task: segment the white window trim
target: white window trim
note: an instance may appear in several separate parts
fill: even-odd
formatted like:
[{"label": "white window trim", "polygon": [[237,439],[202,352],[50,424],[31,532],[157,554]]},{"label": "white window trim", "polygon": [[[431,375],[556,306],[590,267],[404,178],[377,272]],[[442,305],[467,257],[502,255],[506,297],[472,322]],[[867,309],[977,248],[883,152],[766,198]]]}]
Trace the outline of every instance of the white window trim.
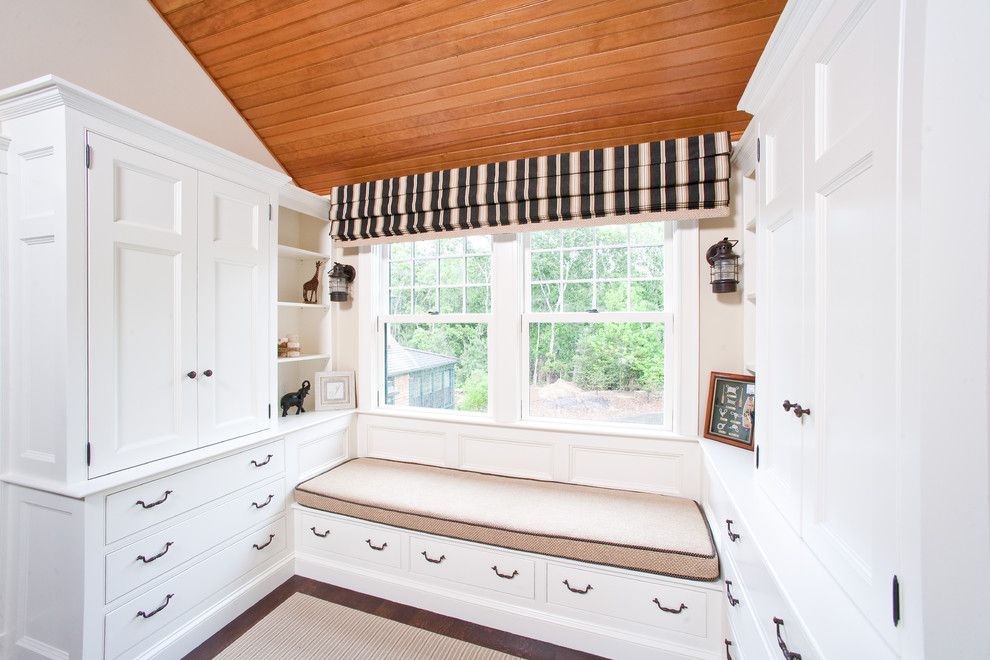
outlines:
[{"label": "white window trim", "polygon": [[[696,438],[698,430],[699,304],[699,244],[697,220],[671,221],[672,240],[665,242],[665,262],[677,264],[667,275],[664,312],[645,313],[665,322],[666,371],[674,387],[665,386],[664,411],[669,423],[662,426],[627,424],[598,424],[584,420],[523,417],[523,406],[528,406],[528,353],[523,352],[523,333],[529,319],[551,320],[547,315],[524,314],[525,277],[504,278],[495,273],[494,264],[507,264],[504,272],[520,272],[524,254],[522,243],[514,233],[493,235],[492,252],[493,273],[491,314],[445,314],[443,322],[484,322],[489,324],[489,411],[485,413],[385,406],[384,401],[384,360],[380,359],[384,349],[383,315],[379,311],[386,292],[382,252],[370,246],[359,248],[357,282],[362,283],[353,291],[358,304],[358,328],[369,328],[371,332],[359,332],[358,381],[359,412],[398,418],[413,418],[508,428],[615,436],[682,440]],[[643,319],[644,313],[560,313],[552,316],[558,320],[604,320]],[[402,323],[435,323],[439,320],[433,315],[411,315],[400,318]],[[510,387],[496,387],[496,383],[516,385]],[[503,359],[513,354],[520,359]]]}]

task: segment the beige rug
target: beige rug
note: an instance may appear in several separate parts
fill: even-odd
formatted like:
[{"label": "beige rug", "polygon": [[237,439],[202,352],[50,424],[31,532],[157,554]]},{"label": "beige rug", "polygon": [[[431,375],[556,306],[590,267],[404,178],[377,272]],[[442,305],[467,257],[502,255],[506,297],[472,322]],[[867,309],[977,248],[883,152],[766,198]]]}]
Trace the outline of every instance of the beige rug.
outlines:
[{"label": "beige rug", "polygon": [[482,660],[510,658],[515,657],[503,653],[299,593],[295,593],[224,650],[216,657],[224,660],[245,659],[335,659],[428,660],[437,659]]}]

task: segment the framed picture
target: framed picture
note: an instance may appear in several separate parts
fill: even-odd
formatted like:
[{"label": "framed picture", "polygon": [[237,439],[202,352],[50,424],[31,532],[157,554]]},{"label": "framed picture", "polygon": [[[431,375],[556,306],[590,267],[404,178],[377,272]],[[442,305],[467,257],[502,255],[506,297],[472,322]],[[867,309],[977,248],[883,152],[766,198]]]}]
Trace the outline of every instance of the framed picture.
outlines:
[{"label": "framed picture", "polygon": [[355,379],[354,372],[339,371],[317,372],[315,376],[316,386],[316,410],[338,410],[354,408],[356,404],[355,397]]},{"label": "framed picture", "polygon": [[706,411],[704,437],[753,451],[755,411],[755,377],[751,375],[711,372],[709,391]]}]

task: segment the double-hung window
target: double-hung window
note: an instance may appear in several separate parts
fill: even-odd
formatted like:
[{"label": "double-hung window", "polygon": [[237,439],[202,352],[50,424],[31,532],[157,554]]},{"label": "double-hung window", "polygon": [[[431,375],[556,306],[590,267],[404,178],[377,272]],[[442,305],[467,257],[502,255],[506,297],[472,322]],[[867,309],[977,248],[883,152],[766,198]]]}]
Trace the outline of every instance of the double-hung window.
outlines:
[{"label": "double-hung window", "polygon": [[[381,402],[388,407],[410,407],[489,414],[500,420],[547,420],[635,424],[669,429],[671,416],[666,394],[671,385],[667,358],[674,318],[669,299],[677,296],[668,283],[673,250],[674,222],[642,222],[543,230],[499,237],[477,236],[396,243],[377,248],[382,270],[379,347]],[[496,291],[511,303],[492,299]],[[489,398],[489,384],[500,394]],[[512,316],[495,322],[494,314]]]},{"label": "double-hung window", "polygon": [[525,247],[525,301],[522,326],[525,367],[523,417],[551,418],[613,423],[617,422],[665,426],[664,394],[667,383],[665,366],[667,330],[673,317],[665,309],[666,269],[672,222],[658,222],[623,225],[609,225],[528,233],[520,237]]},{"label": "double-hung window", "polygon": [[488,412],[489,350],[489,332],[492,308],[492,239],[488,235],[391,244],[382,248],[383,280],[385,313],[380,316],[384,338],[384,400],[388,405],[474,412]]}]

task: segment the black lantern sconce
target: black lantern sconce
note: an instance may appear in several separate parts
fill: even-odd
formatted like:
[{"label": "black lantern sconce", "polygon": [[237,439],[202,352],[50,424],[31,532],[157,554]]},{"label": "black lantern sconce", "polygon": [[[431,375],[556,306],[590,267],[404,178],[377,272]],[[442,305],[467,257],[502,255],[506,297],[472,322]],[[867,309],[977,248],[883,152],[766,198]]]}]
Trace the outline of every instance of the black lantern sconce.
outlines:
[{"label": "black lantern sconce", "polygon": [[711,268],[711,284],[713,293],[730,293],[736,291],[739,280],[739,263],[740,255],[733,252],[733,248],[739,241],[731,241],[726,237],[706,250],[706,259]]},{"label": "black lantern sconce", "polygon": [[346,302],[349,297],[349,292],[350,284],[354,281],[356,274],[354,267],[352,266],[335,262],[328,275],[329,281],[329,298],[331,302]]}]

